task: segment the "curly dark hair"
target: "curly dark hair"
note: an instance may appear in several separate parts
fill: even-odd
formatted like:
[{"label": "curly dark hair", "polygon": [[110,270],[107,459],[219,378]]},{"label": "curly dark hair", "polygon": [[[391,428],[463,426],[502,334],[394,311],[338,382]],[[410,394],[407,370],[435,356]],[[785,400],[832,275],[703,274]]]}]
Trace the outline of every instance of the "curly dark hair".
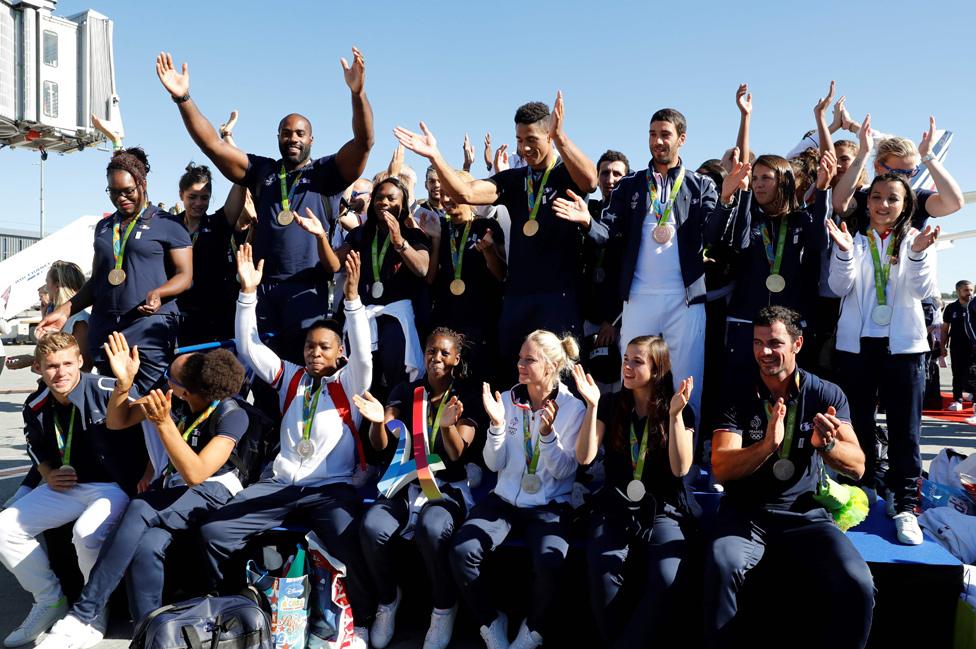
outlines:
[{"label": "curly dark hair", "polygon": [[549,106],[542,102],[529,102],[519,107],[515,113],[514,122],[518,124],[530,125],[542,122],[542,127],[548,128],[551,119]]},{"label": "curly dark hair", "polygon": [[187,390],[204,398],[209,401],[225,399],[238,393],[244,380],[245,370],[234,354],[227,350],[218,349],[207,353],[193,353],[186,359],[180,379]]},{"label": "curly dark hair", "polygon": [[185,173],[181,177],[179,183],[179,188],[180,192],[188,190],[191,186],[202,183],[206,184],[206,190],[211,192],[212,186],[212,174],[208,166],[204,165],[197,165],[191,161],[185,169]]},{"label": "curly dark hair", "polygon": [[619,151],[609,149],[603,153],[598,160],[596,166],[599,171],[601,165],[605,162],[614,162],[618,161],[623,162],[626,171],[625,175],[629,175],[631,170],[629,161],[625,154]]},{"label": "curly dark hair", "polygon": [[143,149],[139,147],[131,147],[114,152],[105,172],[110,175],[113,171],[124,171],[130,174],[138,185],[145,189],[147,176],[150,170],[150,167],[147,155]]},{"label": "curly dark hair", "polygon": [[469,368],[463,357],[463,352],[469,345],[467,337],[463,334],[446,327],[440,326],[433,329],[428,335],[425,341],[424,350],[435,339],[439,337],[447,338],[452,341],[459,356],[459,362],[453,372],[455,378],[467,378],[469,372]]}]

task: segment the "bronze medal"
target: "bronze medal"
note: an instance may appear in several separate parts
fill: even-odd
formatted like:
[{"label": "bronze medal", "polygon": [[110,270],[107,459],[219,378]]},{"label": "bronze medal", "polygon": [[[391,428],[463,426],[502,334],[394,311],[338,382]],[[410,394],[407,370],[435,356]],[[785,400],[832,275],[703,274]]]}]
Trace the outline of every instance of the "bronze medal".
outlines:
[{"label": "bronze medal", "polygon": [[289,209],[282,209],[278,214],[276,218],[278,223],[282,226],[287,226],[291,224],[294,220],[295,216],[293,212]]},{"label": "bronze medal", "polygon": [[652,236],[655,242],[662,245],[668,243],[672,237],[672,228],[668,225],[658,225],[653,228]]},{"label": "bronze medal", "polygon": [[450,291],[453,295],[458,296],[462,295],[465,291],[466,286],[464,280],[459,278],[453,280],[450,284]]}]

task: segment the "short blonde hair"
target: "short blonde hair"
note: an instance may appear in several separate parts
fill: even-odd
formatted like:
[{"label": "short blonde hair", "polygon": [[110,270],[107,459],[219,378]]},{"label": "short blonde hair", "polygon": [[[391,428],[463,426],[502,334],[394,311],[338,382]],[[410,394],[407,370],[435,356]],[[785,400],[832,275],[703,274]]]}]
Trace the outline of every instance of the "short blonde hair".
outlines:
[{"label": "short blonde hair", "polygon": [[80,354],[80,347],[75,337],[69,333],[61,332],[55,332],[43,336],[38,342],[34,351],[34,361],[40,363],[44,357],[52,353],[73,348],[77,348]]},{"label": "short blonde hair", "polygon": [[876,161],[883,164],[889,156],[896,157],[920,157],[918,150],[914,142],[906,138],[896,136],[880,140],[876,145]]},{"label": "short blonde hair", "polygon": [[555,379],[569,374],[578,360],[580,350],[578,342],[572,335],[567,334],[560,338],[550,331],[539,329],[529,334],[525,340],[538,346],[547,362],[555,368]]}]

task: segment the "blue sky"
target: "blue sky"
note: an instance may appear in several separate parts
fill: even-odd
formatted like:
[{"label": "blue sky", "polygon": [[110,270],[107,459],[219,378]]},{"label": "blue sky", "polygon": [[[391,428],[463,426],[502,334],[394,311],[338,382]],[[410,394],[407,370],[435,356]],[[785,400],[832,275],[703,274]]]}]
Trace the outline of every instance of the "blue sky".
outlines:
[{"label": "blue sky", "polygon": [[[367,171],[370,175],[386,165],[394,146],[392,127],[426,121],[449,158],[460,166],[462,136],[468,131],[480,157],[484,130],[490,130],[495,144],[514,143],[512,116],[517,105],[533,99],[551,103],[560,88],[567,99],[567,133],[594,159],[606,148],[622,149],[638,167],[647,163],[647,121],[654,109],[672,105],[688,116],[689,136],[682,158],[693,166],[733,145],[739,116],[734,101],[737,84],[748,81],[754,97],[753,151],[785,153],[813,123],[812,106],[834,78],[857,120],[870,111],[878,129],[919,139],[930,113],[956,136],[946,164],[966,192],[976,190],[976,129],[972,126],[976,92],[973,2],[906,2],[734,3],[705,1],[689,4],[649,2],[357,2],[132,2],[117,0],[62,0],[54,13],[64,16],[92,7],[115,20],[116,77],[129,145],[143,145],[151,157],[150,197],[171,204],[176,199],[177,181],[187,161],[206,162],[183,128],[176,109],[155,77],[153,58],[161,49],[190,64],[191,94],[211,121],[218,125],[235,108],[242,112],[234,137],[246,151],[276,156],[275,126],[282,115],[299,111],[312,119],[315,135],[313,154],[328,154],[350,137],[350,103],[338,61],[356,44],[367,58],[367,91],[375,111],[377,140]],[[107,153],[91,150],[50,158],[46,166],[46,211],[49,231],[83,214],[112,210],[103,189]],[[0,150],[4,203],[0,227],[36,229],[37,219],[38,156],[25,150]],[[967,240],[940,255],[940,287],[948,291],[960,276],[976,276],[972,263],[976,240]],[[976,229],[976,206],[941,221],[945,231]],[[222,201],[229,185],[221,178],[215,187],[214,207]],[[422,172],[423,161],[408,153],[408,162]]]}]

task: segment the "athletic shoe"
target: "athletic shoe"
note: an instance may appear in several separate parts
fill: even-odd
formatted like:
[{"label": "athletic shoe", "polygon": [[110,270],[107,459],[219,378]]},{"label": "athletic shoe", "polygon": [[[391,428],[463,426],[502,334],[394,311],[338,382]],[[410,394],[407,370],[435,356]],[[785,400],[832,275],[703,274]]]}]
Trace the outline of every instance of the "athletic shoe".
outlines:
[{"label": "athletic shoe", "polygon": [[973,416],[966,419],[965,420],[966,423],[970,425],[976,425],[976,416]]},{"label": "athletic shoe", "polygon": [[35,603],[25,620],[12,632],[4,640],[4,647],[16,647],[31,643],[68,612],[67,600],[63,597],[53,603]]},{"label": "athletic shoe", "polygon": [[423,644],[423,649],[446,649],[449,645],[458,609],[456,605],[442,613],[437,608],[432,612],[431,617],[430,625]]},{"label": "athletic shoe", "polygon": [[504,613],[499,613],[490,626],[480,626],[480,634],[484,641],[487,649],[510,649],[510,644],[508,639],[507,618]]},{"label": "athletic shoe", "polygon": [[370,649],[369,636],[369,632],[367,628],[358,626],[354,628],[354,633],[353,637],[348,645],[349,649]]},{"label": "athletic shoe", "polygon": [[906,511],[898,513],[894,518],[897,539],[899,543],[906,545],[920,545],[923,541],[923,534],[918,524],[917,519],[913,512]]},{"label": "athletic shoe", "polygon": [[384,649],[391,642],[394,632],[396,613],[401,600],[401,590],[397,588],[395,600],[389,604],[382,604],[378,606],[374,620],[370,628],[369,634],[372,645],[375,649]]},{"label": "athletic shoe", "polygon": [[524,620],[514,641],[510,646],[510,649],[536,649],[541,646],[543,641],[542,637],[538,632],[530,630]]},{"label": "athletic shoe", "polygon": [[947,410],[955,412],[963,410],[963,403],[960,401],[953,401],[947,408]]},{"label": "athletic shoe", "polygon": [[91,649],[103,639],[104,633],[97,629],[94,623],[90,625],[84,623],[74,616],[69,614],[54,625],[45,638],[35,649]]}]

